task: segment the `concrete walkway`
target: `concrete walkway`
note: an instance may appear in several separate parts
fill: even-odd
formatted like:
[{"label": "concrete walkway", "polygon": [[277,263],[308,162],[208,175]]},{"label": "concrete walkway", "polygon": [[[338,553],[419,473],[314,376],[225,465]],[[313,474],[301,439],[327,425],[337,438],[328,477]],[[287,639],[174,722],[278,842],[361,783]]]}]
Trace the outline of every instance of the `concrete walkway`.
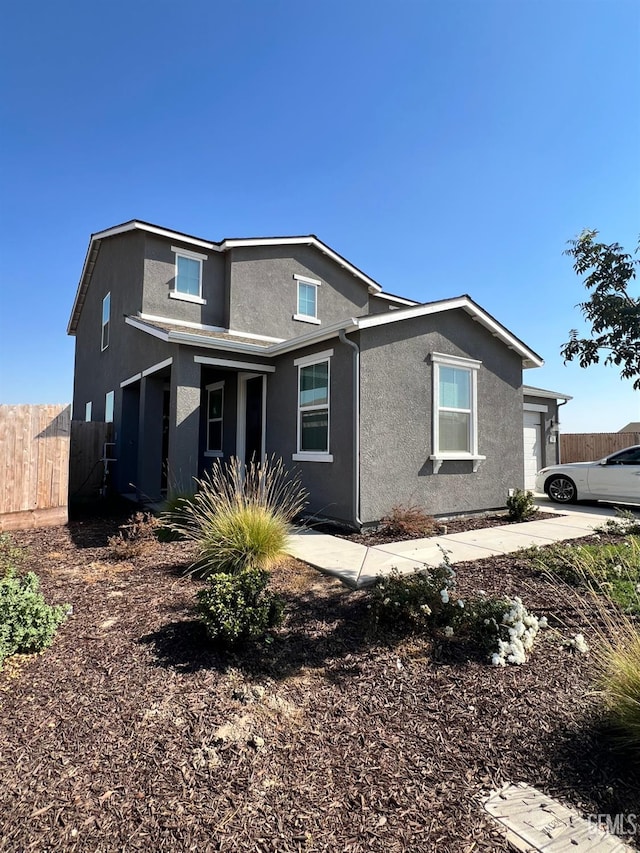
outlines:
[{"label": "concrete walkway", "polygon": [[541,511],[553,513],[558,517],[420,539],[415,539],[371,547],[308,529],[299,529],[290,536],[288,553],[322,571],[335,576],[352,588],[361,588],[372,584],[378,575],[389,573],[394,567],[403,573],[441,564],[445,551],[451,563],[455,563],[509,553],[534,545],[544,546],[555,542],[582,537],[591,533],[595,527],[602,526],[608,518],[615,518],[616,512],[613,507],[599,505],[562,507],[551,504],[544,496],[536,500]]}]

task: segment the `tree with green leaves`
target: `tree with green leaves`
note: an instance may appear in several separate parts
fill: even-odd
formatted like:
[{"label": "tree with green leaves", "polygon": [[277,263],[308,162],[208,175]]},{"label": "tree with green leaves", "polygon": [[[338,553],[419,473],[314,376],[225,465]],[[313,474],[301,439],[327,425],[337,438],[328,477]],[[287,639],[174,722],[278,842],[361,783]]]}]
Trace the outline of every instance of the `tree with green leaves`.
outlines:
[{"label": "tree with green leaves", "polygon": [[577,274],[586,275],[584,285],[591,294],[588,300],[577,305],[592,328],[591,337],[580,338],[576,329],[571,330],[569,341],[561,347],[561,354],[566,362],[576,359],[582,368],[600,362],[602,354],[604,364],[612,364],[620,367],[621,378],[634,379],[634,389],[640,390],[640,297],[632,295],[629,288],[636,276],[637,261],[617,243],[605,244],[596,240],[598,234],[597,230],[584,230],[577,239],[571,240],[565,254],[574,258],[574,268]]}]

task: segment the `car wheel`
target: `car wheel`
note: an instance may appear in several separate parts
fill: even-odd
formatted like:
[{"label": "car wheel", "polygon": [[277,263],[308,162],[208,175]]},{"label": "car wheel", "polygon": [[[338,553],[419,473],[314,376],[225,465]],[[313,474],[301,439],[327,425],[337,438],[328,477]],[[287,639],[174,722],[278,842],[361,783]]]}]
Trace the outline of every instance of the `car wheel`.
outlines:
[{"label": "car wheel", "polygon": [[565,504],[575,502],[577,495],[577,491],[575,485],[572,480],[565,476],[555,476],[548,480],[546,486],[546,491],[549,497],[552,501]]}]

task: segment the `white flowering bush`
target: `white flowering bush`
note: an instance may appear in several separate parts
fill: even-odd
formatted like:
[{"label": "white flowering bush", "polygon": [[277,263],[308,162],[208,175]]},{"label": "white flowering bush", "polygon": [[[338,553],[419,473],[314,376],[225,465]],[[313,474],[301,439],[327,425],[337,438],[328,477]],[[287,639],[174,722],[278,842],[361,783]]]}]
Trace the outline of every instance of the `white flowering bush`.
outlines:
[{"label": "white flowering bush", "polygon": [[491,662],[494,666],[519,665],[525,663],[540,630],[548,626],[546,617],[540,618],[529,612],[519,597],[503,600],[488,600],[485,605],[476,608],[475,618],[482,621],[482,626],[477,629],[485,644],[485,649],[490,656]]},{"label": "white flowering bush", "polygon": [[373,622],[375,626],[401,627],[416,630],[443,628],[452,623],[451,613],[454,609],[454,593],[456,576],[445,554],[442,562],[437,568],[426,567],[403,576],[395,567],[389,575],[378,577],[370,592],[370,608]]},{"label": "white flowering bush", "polygon": [[384,625],[397,629],[401,627],[433,634],[440,638],[458,642],[480,653],[495,666],[519,665],[525,662],[541,629],[548,627],[546,617],[538,617],[528,611],[520,598],[492,598],[483,593],[476,599],[465,601],[456,594],[456,575],[446,555],[438,568],[426,568],[403,576],[395,568],[389,575],[378,578],[370,593],[371,599],[370,608],[375,626]]}]

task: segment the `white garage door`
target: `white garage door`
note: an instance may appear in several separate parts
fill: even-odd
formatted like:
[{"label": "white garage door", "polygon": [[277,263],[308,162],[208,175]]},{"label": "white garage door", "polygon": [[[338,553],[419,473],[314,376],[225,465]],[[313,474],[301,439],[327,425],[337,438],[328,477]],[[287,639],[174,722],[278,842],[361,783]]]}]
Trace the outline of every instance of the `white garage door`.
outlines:
[{"label": "white garage door", "polygon": [[524,479],[525,489],[533,490],[535,487],[535,477],[536,473],[542,466],[541,441],[541,432],[540,413],[536,412],[530,412],[524,411]]}]

